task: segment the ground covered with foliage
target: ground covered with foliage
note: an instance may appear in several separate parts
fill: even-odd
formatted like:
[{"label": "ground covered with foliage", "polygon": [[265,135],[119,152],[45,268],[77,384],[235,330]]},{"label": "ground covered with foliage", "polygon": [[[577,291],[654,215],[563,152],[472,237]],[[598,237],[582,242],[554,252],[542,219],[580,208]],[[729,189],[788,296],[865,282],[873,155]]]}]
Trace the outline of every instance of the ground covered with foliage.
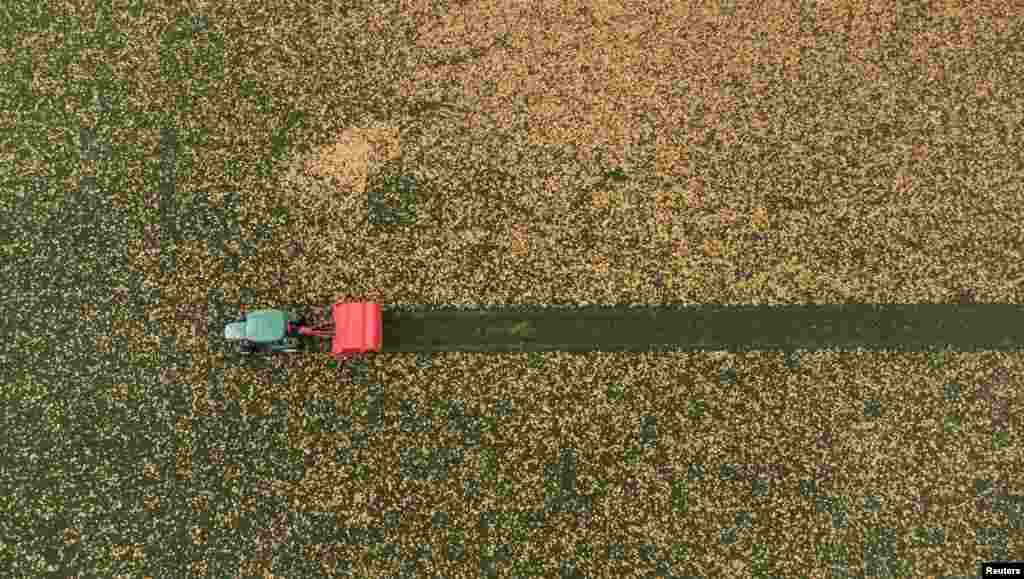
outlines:
[{"label": "ground covered with foliage", "polygon": [[611,576],[970,576],[979,560],[1024,559],[1021,416],[1023,363],[1019,354],[799,352],[659,354],[379,355],[342,369],[321,354],[240,364],[220,336],[239,308],[364,298],[386,304],[910,303],[1020,302],[1024,162],[1018,147],[1024,21],[1002,4],[843,2],[762,5],[667,3],[655,13],[639,2],[440,3],[403,0],[391,3],[267,4],[23,3],[4,8],[0,50],[0,190],[4,293],[1,567],[15,576]]}]

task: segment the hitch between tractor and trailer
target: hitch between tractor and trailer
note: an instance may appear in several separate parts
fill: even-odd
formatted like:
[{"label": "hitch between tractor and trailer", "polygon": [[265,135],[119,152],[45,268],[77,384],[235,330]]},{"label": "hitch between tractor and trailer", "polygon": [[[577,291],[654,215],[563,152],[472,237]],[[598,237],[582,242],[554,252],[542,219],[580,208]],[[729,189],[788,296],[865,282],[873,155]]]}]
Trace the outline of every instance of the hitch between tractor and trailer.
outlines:
[{"label": "hitch between tractor and trailer", "polygon": [[325,341],[330,340],[330,354],[340,361],[355,358],[370,352],[380,351],[382,344],[382,323],[381,308],[379,304],[364,302],[339,302],[328,307],[299,308],[302,313],[295,313],[280,309],[262,309],[249,312],[242,308],[242,319],[228,324],[225,328],[225,339],[240,342],[240,349],[243,354],[260,353],[288,353],[302,351],[302,347],[296,344],[305,341],[309,351],[324,352]]},{"label": "hitch between tractor and trailer", "polygon": [[[382,326],[381,305],[369,302],[337,302],[328,307],[313,307],[314,319],[306,320],[310,325],[300,323],[292,328],[297,336],[315,339],[316,341],[330,340],[330,354],[339,361],[354,359],[367,353],[380,351],[382,344]],[[329,316],[323,315],[329,312]]]}]

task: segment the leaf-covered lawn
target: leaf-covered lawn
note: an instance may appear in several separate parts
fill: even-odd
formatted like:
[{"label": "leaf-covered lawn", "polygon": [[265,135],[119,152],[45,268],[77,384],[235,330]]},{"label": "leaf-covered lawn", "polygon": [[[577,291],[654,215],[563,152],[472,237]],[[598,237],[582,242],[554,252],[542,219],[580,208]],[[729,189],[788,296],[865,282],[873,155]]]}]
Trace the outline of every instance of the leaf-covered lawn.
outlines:
[{"label": "leaf-covered lawn", "polygon": [[629,574],[803,576],[826,574],[968,575],[980,559],[1019,558],[1022,504],[1012,467],[1020,463],[1020,358],[1017,354],[709,353],[697,355],[382,355],[340,371],[323,354],[240,365],[220,336],[239,308],[366,298],[387,304],[1020,301],[1020,153],[1016,149],[1020,17],[982,7],[942,12],[885,7],[709,8],[581,5],[575,13],[544,4],[527,18],[506,2],[445,6],[415,2],[287,6],[253,2],[189,10],[166,6],[21,3],[7,7],[0,45],[0,208],[0,252],[5,279],[2,401],[4,416],[0,566],[17,576],[315,575],[351,571],[354,575],[625,576]]}]

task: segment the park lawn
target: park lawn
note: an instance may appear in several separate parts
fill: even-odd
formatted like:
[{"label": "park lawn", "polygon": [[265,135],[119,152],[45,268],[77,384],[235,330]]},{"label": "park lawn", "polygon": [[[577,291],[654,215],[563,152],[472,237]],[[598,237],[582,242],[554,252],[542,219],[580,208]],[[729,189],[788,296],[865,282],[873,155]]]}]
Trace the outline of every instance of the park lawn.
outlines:
[{"label": "park lawn", "polygon": [[[122,359],[123,370],[70,362],[63,334],[21,316],[16,377],[5,382],[5,399],[25,429],[6,444],[23,460],[19,478],[54,484],[5,498],[25,542],[2,553],[11,568],[161,575],[167,566],[215,575],[262,568],[284,575],[343,565],[368,577],[420,566],[447,574],[507,573],[549,575],[570,566],[592,577],[647,573],[817,576],[838,565],[853,573],[968,574],[976,562],[1021,552],[1019,502],[1009,474],[1019,461],[1020,357],[1015,354],[770,353],[375,356],[342,378],[323,355],[278,361],[261,368],[236,367],[224,356],[219,327],[235,307],[359,298],[391,304],[568,303],[1020,302],[1019,156],[1007,140],[1021,125],[1011,106],[1020,89],[1008,43],[1021,21],[986,13],[832,12],[752,14],[668,8],[659,18],[623,10],[540,11],[526,26],[505,2],[455,8],[441,17],[415,2],[392,8],[357,6],[276,20],[248,5],[177,14],[137,6],[61,14],[24,10],[3,56],[19,79],[2,122],[19,130],[1,151],[16,162],[5,178],[4,207],[22,216],[25,242],[4,249],[26,280],[7,307],[33,312],[44,297],[65,300],[63,318],[82,351]],[[67,215],[117,220],[102,255],[67,226]],[[90,276],[39,286],[46,259]],[[108,192],[107,203],[79,206],[60,190]],[[482,27],[484,6],[501,11],[500,26]],[[69,306],[78,287],[91,291]]]}]

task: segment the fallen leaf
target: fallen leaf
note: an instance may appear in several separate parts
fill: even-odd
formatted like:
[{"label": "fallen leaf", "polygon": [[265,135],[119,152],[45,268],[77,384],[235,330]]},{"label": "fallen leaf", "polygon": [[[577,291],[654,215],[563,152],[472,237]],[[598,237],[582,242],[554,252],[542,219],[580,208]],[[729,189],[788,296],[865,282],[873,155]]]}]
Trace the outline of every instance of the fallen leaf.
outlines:
[{"label": "fallen leaf", "polygon": [[961,0],[944,0],[943,5],[943,9],[944,15],[948,18],[960,18],[962,9]]},{"label": "fallen leaf", "polygon": [[382,126],[369,127],[348,129],[340,134],[337,142],[320,148],[315,156],[304,162],[306,172],[325,177],[332,177],[340,186],[362,193],[365,189],[370,166],[398,157],[399,151],[398,128]]},{"label": "fallen leaf", "polygon": [[623,208],[626,204],[626,196],[624,192],[620,190],[613,190],[609,192],[609,202],[612,207],[617,208]]},{"label": "fallen leaf", "polygon": [[723,246],[721,240],[709,240],[704,241],[702,247],[704,254],[710,257],[718,257],[722,255],[723,251]]},{"label": "fallen leaf", "polygon": [[699,193],[695,191],[691,191],[687,193],[687,205],[691,208],[700,208],[704,206],[704,201],[703,196]]},{"label": "fallen leaf", "polygon": [[758,207],[753,210],[751,217],[751,224],[754,229],[760,231],[766,230],[770,225],[767,209],[763,207]]},{"label": "fallen leaf", "polygon": [[656,146],[655,161],[655,166],[657,173],[665,175],[671,175],[685,173],[688,160],[688,152],[685,144],[664,143]]},{"label": "fallen leaf", "polygon": [[660,243],[669,243],[672,239],[672,225],[670,221],[669,223],[656,223],[655,228],[655,238]]},{"label": "fallen leaf", "polygon": [[675,196],[672,192],[664,191],[656,193],[655,202],[655,217],[658,224],[672,221],[672,210],[676,208],[676,200]]},{"label": "fallen leaf", "polygon": [[604,209],[610,206],[610,193],[607,191],[599,191],[591,193],[591,203],[593,208],[598,209]]},{"label": "fallen leaf", "polygon": [[526,227],[520,225],[512,228],[512,239],[511,250],[514,256],[523,257],[529,253],[529,244],[528,233]]},{"label": "fallen leaf", "polygon": [[804,270],[797,274],[796,280],[800,288],[806,291],[808,291],[817,287],[817,280],[815,275],[811,271]]}]

